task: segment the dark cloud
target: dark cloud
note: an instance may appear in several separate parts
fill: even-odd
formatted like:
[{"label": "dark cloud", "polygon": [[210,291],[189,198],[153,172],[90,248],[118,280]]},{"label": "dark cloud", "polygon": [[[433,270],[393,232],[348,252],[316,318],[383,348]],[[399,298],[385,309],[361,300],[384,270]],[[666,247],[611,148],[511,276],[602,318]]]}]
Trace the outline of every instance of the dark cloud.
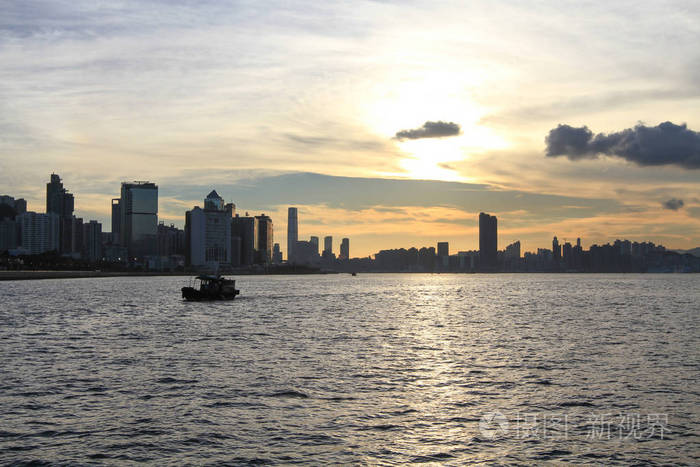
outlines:
[{"label": "dark cloud", "polygon": [[666,209],[677,211],[678,210],[684,206],[684,204],[683,200],[674,198],[672,198],[664,202],[662,202],[662,206]]},{"label": "dark cloud", "polygon": [[437,122],[427,121],[419,128],[406,130],[402,130],[396,133],[395,138],[400,140],[407,139],[435,138],[444,137],[455,136],[460,134],[460,128],[459,124],[452,122],[435,121]]},{"label": "dark cloud", "polygon": [[562,124],[551,130],[546,138],[546,156],[551,157],[565,156],[572,160],[597,158],[600,154],[619,157],[642,166],[676,165],[688,169],[700,169],[700,133],[688,129],[686,124],[676,125],[670,122],[664,122],[653,128],[640,124],[632,128],[609,134],[600,133],[595,135],[586,126],[578,128]]}]

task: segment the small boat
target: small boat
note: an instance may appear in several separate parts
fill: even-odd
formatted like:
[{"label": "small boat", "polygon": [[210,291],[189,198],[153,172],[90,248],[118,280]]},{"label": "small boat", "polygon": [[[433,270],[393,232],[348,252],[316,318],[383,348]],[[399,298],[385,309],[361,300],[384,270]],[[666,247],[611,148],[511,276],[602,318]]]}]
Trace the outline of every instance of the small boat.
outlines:
[{"label": "small boat", "polygon": [[231,280],[217,275],[200,275],[195,278],[192,286],[181,288],[182,296],[185,300],[192,301],[219,300],[231,300],[241,293],[235,286],[235,280]]},{"label": "small boat", "polygon": [[351,275],[353,276],[357,276],[357,273],[356,272],[352,272]]}]

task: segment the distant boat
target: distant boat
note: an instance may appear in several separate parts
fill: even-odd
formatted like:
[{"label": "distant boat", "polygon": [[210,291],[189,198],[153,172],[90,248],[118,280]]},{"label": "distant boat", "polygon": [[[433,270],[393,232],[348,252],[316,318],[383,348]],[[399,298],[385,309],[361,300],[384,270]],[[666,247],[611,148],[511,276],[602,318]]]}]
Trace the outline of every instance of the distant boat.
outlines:
[{"label": "distant boat", "polygon": [[232,300],[241,292],[235,288],[235,280],[231,280],[217,275],[201,275],[194,278],[192,286],[184,287],[181,289],[183,299],[190,301],[230,300]]},{"label": "distant boat", "polygon": [[353,276],[357,276],[357,273],[356,272],[352,272],[351,275]]}]

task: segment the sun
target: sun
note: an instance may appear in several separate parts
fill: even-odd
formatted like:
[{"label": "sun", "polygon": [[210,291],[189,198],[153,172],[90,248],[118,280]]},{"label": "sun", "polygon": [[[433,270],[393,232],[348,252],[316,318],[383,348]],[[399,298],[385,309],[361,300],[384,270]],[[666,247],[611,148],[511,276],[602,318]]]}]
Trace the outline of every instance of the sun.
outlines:
[{"label": "sun", "polygon": [[452,137],[394,141],[400,154],[405,155],[399,163],[404,173],[384,174],[419,179],[430,179],[452,181],[474,181],[458,171],[459,162],[469,159],[470,155],[509,146],[505,139],[492,130],[479,124],[485,112],[474,101],[468,90],[478,83],[481,77],[467,73],[456,78],[454,74],[434,73],[412,79],[402,78],[397,81],[386,82],[377,86],[375,99],[367,108],[365,121],[374,131],[392,139],[397,131],[421,127],[427,121],[446,121],[460,124],[461,134]]}]

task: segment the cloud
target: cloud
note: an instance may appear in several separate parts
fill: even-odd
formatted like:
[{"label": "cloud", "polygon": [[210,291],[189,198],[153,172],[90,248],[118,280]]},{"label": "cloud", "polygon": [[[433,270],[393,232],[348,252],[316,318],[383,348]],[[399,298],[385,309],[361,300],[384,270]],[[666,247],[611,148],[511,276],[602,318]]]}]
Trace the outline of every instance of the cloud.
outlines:
[{"label": "cloud", "polygon": [[460,134],[460,128],[459,124],[452,122],[448,122],[438,121],[434,122],[430,121],[426,121],[421,128],[402,130],[396,133],[395,138],[399,140],[408,139],[435,138],[455,136]]},{"label": "cloud", "polygon": [[672,198],[664,202],[662,202],[662,206],[666,209],[676,211],[683,207],[684,203],[682,199]]},{"label": "cloud", "polygon": [[601,155],[616,156],[641,166],[675,165],[688,169],[700,169],[700,133],[688,129],[686,124],[677,125],[670,122],[664,122],[653,128],[640,124],[632,128],[609,134],[600,133],[595,135],[588,127],[574,127],[562,124],[551,130],[546,138],[546,155],[550,157],[567,156],[570,160],[593,159]]}]

